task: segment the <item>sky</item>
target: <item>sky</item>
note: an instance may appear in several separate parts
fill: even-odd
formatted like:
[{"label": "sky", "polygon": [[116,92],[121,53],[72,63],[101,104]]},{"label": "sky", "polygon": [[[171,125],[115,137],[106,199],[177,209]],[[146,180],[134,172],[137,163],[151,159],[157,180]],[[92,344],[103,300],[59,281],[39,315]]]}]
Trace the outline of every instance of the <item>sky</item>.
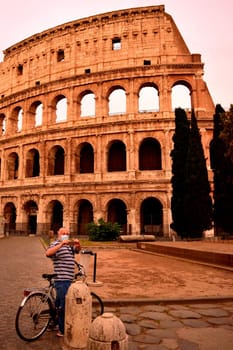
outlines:
[{"label": "sky", "polygon": [[106,12],[134,7],[164,5],[166,12],[172,16],[191,53],[200,53],[204,64],[204,79],[207,84],[209,90],[215,104],[220,103],[225,109],[229,109],[230,105],[233,104],[233,22],[232,18],[233,8],[233,4],[232,0],[197,0],[193,1],[181,0],[110,0],[38,0],[6,0],[1,2],[0,21],[0,62],[3,58],[2,51],[7,48],[28,37],[58,25],[71,21]]}]

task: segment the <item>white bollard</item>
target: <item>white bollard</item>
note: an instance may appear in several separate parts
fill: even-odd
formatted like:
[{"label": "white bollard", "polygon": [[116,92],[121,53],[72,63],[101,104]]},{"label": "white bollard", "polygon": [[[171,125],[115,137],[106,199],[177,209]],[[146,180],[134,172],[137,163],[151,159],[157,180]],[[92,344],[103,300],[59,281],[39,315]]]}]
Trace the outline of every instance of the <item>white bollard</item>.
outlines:
[{"label": "white bollard", "polygon": [[86,349],[88,341],[90,327],[91,323],[92,301],[91,295],[89,289],[85,283],[81,281],[76,282],[71,284],[66,296],[65,313],[64,349]]},{"label": "white bollard", "polygon": [[88,350],[128,350],[128,336],[126,333],[125,327],[122,321],[111,313],[104,313],[103,315],[99,316],[92,322],[88,343]]},{"label": "white bollard", "polygon": [[81,250],[80,255],[80,264],[84,266],[85,272],[87,277],[89,275],[90,259],[90,255],[88,254],[81,253],[83,252]]}]

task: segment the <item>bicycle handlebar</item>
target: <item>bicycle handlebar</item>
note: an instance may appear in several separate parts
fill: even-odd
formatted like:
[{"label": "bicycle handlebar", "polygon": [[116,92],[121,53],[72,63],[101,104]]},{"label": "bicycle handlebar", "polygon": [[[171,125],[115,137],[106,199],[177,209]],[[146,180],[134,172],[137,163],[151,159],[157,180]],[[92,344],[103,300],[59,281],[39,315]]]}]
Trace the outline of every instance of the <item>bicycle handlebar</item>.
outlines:
[{"label": "bicycle handlebar", "polygon": [[85,254],[94,255],[94,254],[91,250],[85,249],[84,249],[80,251],[81,254]]}]

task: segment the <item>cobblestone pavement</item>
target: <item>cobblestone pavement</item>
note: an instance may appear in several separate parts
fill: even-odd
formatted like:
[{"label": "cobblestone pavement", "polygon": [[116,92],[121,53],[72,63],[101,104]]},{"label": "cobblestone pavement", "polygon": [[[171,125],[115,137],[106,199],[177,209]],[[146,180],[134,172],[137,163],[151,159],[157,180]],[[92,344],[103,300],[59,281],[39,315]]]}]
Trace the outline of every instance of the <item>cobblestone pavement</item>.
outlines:
[{"label": "cobblestone pavement", "polygon": [[[129,303],[106,305],[105,311],[113,313],[124,322],[129,339],[129,350],[231,350],[233,346],[233,298],[228,300],[212,300],[186,301],[163,303],[155,302],[134,304],[132,299]],[[1,289],[0,312],[0,350],[64,350],[63,340],[56,338],[55,332],[47,332],[37,341],[29,343],[20,340],[15,331],[15,316],[22,297],[24,287],[43,286],[43,281],[37,279],[43,272],[52,272],[52,266],[50,260],[45,257],[43,247],[39,239],[32,237],[11,237],[0,239],[0,260],[1,268],[0,281]]]},{"label": "cobblestone pavement", "polygon": [[111,312],[120,318],[126,326],[126,331],[129,336],[129,350],[211,350],[229,350],[233,349],[233,302],[211,302],[213,301],[181,303],[179,303],[136,305],[117,307],[105,308],[105,310]]}]

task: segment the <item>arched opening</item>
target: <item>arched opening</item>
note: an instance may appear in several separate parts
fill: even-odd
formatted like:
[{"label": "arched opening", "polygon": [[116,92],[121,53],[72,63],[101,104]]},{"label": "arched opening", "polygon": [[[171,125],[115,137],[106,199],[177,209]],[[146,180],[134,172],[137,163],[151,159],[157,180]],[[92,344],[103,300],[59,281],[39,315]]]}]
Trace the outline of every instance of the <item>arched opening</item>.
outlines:
[{"label": "arched opening", "polygon": [[38,150],[34,149],[32,149],[28,151],[26,161],[26,177],[36,177],[40,175],[40,158]]},{"label": "arched opening", "polygon": [[87,200],[82,200],[81,202],[80,200],[78,211],[78,232],[76,232],[80,235],[88,235],[87,224],[93,222],[93,208],[91,203]]},{"label": "arched opening", "polygon": [[143,113],[159,111],[159,96],[158,91],[155,86],[145,86],[141,88],[139,92],[139,113]]},{"label": "arched opening", "polygon": [[178,83],[176,83],[172,88],[172,108],[173,112],[176,108],[181,108],[187,110],[191,110],[191,96],[190,88],[185,85],[184,83],[180,82]]},{"label": "arched opening", "polygon": [[30,128],[36,127],[42,125],[43,103],[42,105],[41,101],[34,101],[30,107],[29,112],[29,118],[27,118],[27,127]]},{"label": "arched opening", "polygon": [[56,145],[58,146],[55,146],[50,150],[48,158],[48,175],[64,175],[64,170],[65,154],[64,149],[60,146]]},{"label": "arched opening", "polygon": [[58,200],[54,200],[49,203],[48,213],[50,217],[50,225],[49,229],[51,230],[56,234],[59,228],[63,226],[63,206]]},{"label": "arched opening", "polygon": [[8,157],[7,162],[8,176],[8,180],[16,179],[18,178],[19,160],[18,154],[16,152],[12,152]]},{"label": "arched opening", "polygon": [[18,112],[17,121],[17,130],[18,132],[22,131],[23,121],[23,110],[21,107]]},{"label": "arched opening", "polygon": [[11,202],[10,202],[5,205],[3,213],[4,217],[4,234],[7,235],[8,235],[15,232],[16,228],[16,209],[15,205]]},{"label": "arched opening", "polygon": [[142,233],[151,234],[161,234],[162,232],[163,216],[163,208],[161,203],[158,199],[151,197],[149,197],[142,202],[141,207],[140,220],[141,218],[141,231]]},{"label": "arched opening", "polygon": [[19,106],[13,109],[10,120],[10,130],[7,131],[11,132],[20,132],[22,130],[23,120],[23,109]]},{"label": "arched opening", "polygon": [[56,123],[66,121],[67,119],[67,98],[65,96],[61,95],[62,96],[58,96],[56,100]]},{"label": "arched opening", "polygon": [[5,135],[6,129],[6,118],[5,114],[1,113],[0,114],[0,135]]},{"label": "arched opening", "polygon": [[37,107],[36,105],[35,114],[35,126],[40,126],[42,125],[43,117],[43,105],[42,103],[38,103]]},{"label": "arched opening", "polygon": [[125,204],[122,200],[118,199],[112,199],[108,204],[108,213],[107,218],[108,222],[117,223],[121,225],[121,233],[123,234],[127,234],[127,209]]},{"label": "arched opening", "polygon": [[94,153],[92,145],[88,143],[83,143],[85,144],[81,145],[80,152],[80,174],[87,173],[93,173],[94,171]]},{"label": "arched opening", "polygon": [[81,117],[94,116],[95,116],[95,97],[94,93],[90,92],[88,92],[82,97],[81,102]]},{"label": "arched opening", "polygon": [[109,148],[108,155],[108,164],[107,169],[108,167],[108,172],[122,171],[126,171],[126,148],[124,143],[120,141],[113,141]]},{"label": "arched opening", "polygon": [[24,210],[26,214],[27,218],[27,221],[25,229],[28,234],[36,234],[37,230],[37,217],[38,207],[35,201],[31,200],[24,204]]},{"label": "arched opening", "polygon": [[109,115],[124,114],[126,113],[126,94],[124,89],[122,88],[116,88],[110,93],[109,98]]},{"label": "arched opening", "polygon": [[161,149],[160,145],[158,141],[152,138],[147,138],[142,141],[142,142],[139,149],[139,170],[160,170],[162,169],[161,160]]}]

